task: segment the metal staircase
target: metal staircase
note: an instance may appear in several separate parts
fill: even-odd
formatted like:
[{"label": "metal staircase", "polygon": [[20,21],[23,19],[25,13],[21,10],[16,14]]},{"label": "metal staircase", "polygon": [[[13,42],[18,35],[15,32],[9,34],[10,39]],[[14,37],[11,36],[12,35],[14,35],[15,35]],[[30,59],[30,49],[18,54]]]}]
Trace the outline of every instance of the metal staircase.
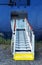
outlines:
[{"label": "metal staircase", "polygon": [[[26,18],[24,19],[24,23],[22,18],[20,22],[20,20],[13,20],[13,21],[11,24],[13,34],[12,32],[12,34],[11,47],[11,51],[13,55],[13,59],[18,60],[33,60],[34,58],[34,34],[32,29]],[[14,31],[14,25],[16,26]],[[12,24],[13,22],[14,24],[13,26]]]}]

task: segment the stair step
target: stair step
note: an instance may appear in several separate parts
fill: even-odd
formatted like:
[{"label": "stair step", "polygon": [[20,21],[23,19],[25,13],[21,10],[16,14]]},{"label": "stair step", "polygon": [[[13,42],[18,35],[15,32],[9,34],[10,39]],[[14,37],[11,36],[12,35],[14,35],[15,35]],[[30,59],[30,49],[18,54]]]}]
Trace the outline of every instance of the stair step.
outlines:
[{"label": "stair step", "polygon": [[16,47],[16,50],[30,50],[32,49],[25,47],[27,48],[24,48]]},{"label": "stair step", "polygon": [[16,44],[15,47],[31,47],[29,45],[25,44],[26,45],[22,44],[24,45],[18,44]]},{"label": "stair step", "polygon": [[18,42],[14,45],[30,45],[28,43],[24,44],[26,43],[18,43]]},{"label": "stair step", "polygon": [[17,52],[23,52],[21,51],[26,52],[31,52],[31,50],[14,50]]},{"label": "stair step", "polygon": [[16,45],[15,47],[31,47],[28,45],[29,46],[26,45],[22,45],[24,46],[20,45]]}]

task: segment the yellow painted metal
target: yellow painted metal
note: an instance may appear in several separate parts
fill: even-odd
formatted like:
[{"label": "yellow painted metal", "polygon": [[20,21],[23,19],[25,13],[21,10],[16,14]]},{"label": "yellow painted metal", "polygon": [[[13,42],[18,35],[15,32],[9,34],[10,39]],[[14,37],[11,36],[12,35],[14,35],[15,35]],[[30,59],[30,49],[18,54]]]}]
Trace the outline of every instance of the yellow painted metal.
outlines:
[{"label": "yellow painted metal", "polygon": [[13,59],[16,60],[34,60],[34,54],[32,53],[16,53],[13,55]]}]

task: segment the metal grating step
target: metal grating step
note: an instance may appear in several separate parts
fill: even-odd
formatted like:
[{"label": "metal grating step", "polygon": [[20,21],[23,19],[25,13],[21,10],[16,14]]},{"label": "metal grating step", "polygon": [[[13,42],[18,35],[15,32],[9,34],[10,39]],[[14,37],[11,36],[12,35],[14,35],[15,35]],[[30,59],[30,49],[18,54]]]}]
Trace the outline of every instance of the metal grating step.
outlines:
[{"label": "metal grating step", "polygon": [[25,29],[17,29],[17,31],[25,31]]},{"label": "metal grating step", "polygon": [[27,51],[31,52],[31,50],[14,50],[17,52],[29,52]]},{"label": "metal grating step", "polygon": [[23,47],[19,48],[21,47],[16,47],[15,51],[16,50],[31,50],[31,49],[27,47],[25,48]]}]

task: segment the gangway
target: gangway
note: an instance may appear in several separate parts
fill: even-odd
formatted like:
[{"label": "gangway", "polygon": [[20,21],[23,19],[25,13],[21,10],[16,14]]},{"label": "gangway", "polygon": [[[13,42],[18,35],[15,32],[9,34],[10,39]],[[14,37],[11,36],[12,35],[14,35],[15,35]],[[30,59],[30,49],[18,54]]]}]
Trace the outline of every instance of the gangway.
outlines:
[{"label": "gangway", "polygon": [[12,19],[11,22],[12,35],[11,44],[11,50],[13,57],[14,60],[34,60],[34,33],[32,29],[32,28],[28,22],[27,18],[26,17],[23,19],[19,18],[18,20],[16,17]]}]

